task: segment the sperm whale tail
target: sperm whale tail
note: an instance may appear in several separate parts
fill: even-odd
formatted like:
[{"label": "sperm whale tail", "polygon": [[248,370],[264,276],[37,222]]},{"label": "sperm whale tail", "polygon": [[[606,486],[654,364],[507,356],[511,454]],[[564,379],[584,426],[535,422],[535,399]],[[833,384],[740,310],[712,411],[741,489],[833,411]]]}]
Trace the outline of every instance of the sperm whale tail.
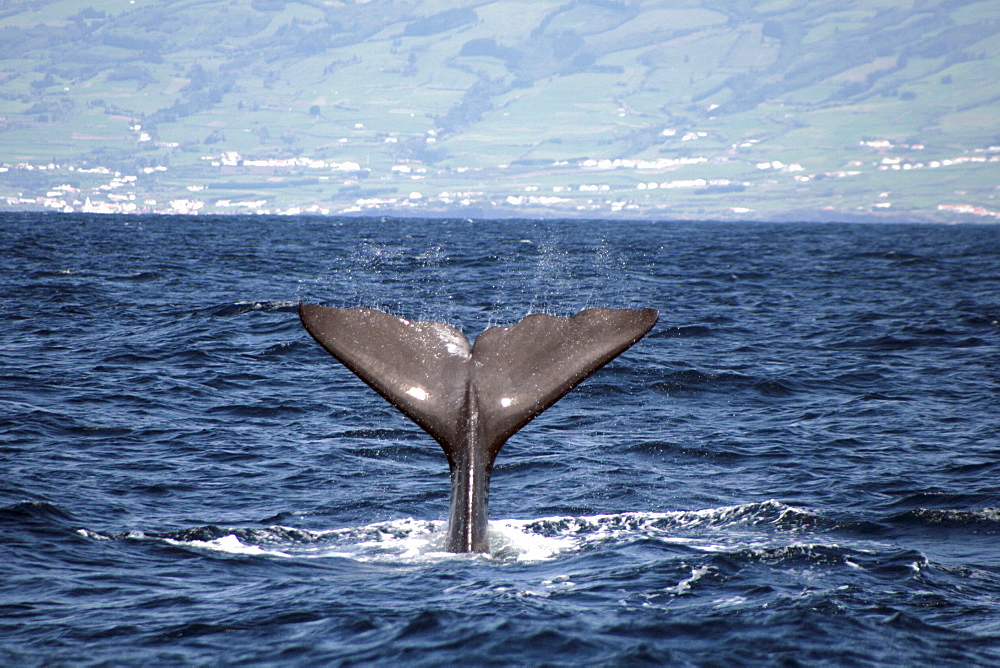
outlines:
[{"label": "sperm whale tail", "polygon": [[298,313],[307,331],[329,353],[438,441],[449,459],[452,490],[447,549],[454,552],[487,551],[486,538],[489,482],[494,460],[508,438],[594,372],[642,338],[654,325],[659,314],[653,309],[587,309],[568,319],[533,313],[511,327],[487,328],[471,346],[462,332],[442,322],[407,320],[368,308],[343,309],[302,303]]}]

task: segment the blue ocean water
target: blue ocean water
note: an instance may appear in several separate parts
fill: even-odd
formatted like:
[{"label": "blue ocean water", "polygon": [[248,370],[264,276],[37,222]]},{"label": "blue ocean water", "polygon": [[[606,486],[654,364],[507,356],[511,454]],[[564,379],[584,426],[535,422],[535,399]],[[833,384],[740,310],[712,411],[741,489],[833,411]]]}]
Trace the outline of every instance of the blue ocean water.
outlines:
[{"label": "blue ocean water", "polygon": [[[6,214],[0,216],[0,562],[0,665],[449,665],[997,665],[1000,655],[1000,237],[997,227],[969,226],[334,219],[253,217],[197,218]],[[452,555],[440,552],[449,493],[447,465],[438,445],[324,353],[299,325],[294,308],[302,300],[333,305],[378,307],[408,318],[444,320],[475,336],[489,326],[511,324],[532,311],[566,316],[590,306],[659,308],[662,316],[651,334],[515,435],[498,458],[491,489],[490,555]]]}]

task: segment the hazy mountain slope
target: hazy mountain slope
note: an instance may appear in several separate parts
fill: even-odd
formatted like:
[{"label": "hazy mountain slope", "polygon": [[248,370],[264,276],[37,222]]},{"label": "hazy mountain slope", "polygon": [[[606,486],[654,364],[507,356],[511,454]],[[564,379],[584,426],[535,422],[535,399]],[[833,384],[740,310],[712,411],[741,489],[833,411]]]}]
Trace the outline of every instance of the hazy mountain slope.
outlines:
[{"label": "hazy mountain slope", "polygon": [[[928,176],[896,182],[833,188],[789,177],[788,165],[802,165],[795,175],[821,177],[886,158],[884,144],[861,147],[862,141],[921,146],[920,161],[948,160],[999,144],[1000,9],[992,2],[917,0],[905,9],[895,0],[617,2],[610,0],[460,2],[277,0],[165,0],[106,3],[60,0],[0,3],[0,160],[11,165],[44,161],[100,165],[139,175],[134,187],[148,198],[175,196],[193,183],[247,192],[284,204],[327,203],[336,211],[374,194],[405,201],[413,190],[474,190],[479,203],[544,191],[568,202],[534,202],[533,206],[577,209],[581,182],[565,178],[586,159],[645,160],[644,171],[625,165],[604,183],[621,209],[716,214],[733,208],[710,189],[689,206],[693,191],[678,185],[670,196],[637,190],[642,183],[690,182],[749,197],[747,208],[771,214],[814,207],[823,199],[838,212],[873,207],[869,190],[908,193],[894,205],[913,211],[935,210],[956,188],[973,193],[974,205],[990,205],[997,165],[987,162],[970,175]],[[262,170],[202,160],[229,150],[252,159],[305,157],[326,162],[325,168],[282,165],[262,182]],[[0,196],[8,196],[27,177],[7,171]],[[425,173],[391,170],[418,161]]]}]

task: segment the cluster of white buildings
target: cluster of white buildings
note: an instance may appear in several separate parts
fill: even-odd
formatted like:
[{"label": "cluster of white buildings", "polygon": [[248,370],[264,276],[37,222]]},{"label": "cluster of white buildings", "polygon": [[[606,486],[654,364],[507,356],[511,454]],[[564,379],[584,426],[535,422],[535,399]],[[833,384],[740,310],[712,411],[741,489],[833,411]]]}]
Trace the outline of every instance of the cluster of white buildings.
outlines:
[{"label": "cluster of white buildings", "polygon": [[1000,162],[1000,155],[969,155],[949,159],[931,160],[926,162],[909,161],[899,157],[883,157],[877,168],[882,171],[891,170],[905,170],[929,168],[933,169],[973,163]]},{"label": "cluster of white buildings", "polygon": [[881,171],[905,171],[916,169],[949,167],[975,163],[1000,162],[1000,146],[991,146],[984,148],[974,148],[971,155],[967,154],[945,159],[921,161],[912,159],[908,156],[892,155],[884,155],[888,150],[899,149],[910,151],[923,151],[926,147],[922,144],[893,144],[890,140],[879,139],[863,141],[859,145],[878,150],[884,156],[877,162],[877,168]]},{"label": "cluster of white buildings", "polygon": [[340,162],[332,162],[306,157],[276,158],[252,159],[243,157],[236,151],[226,151],[217,156],[202,156],[201,160],[208,161],[213,167],[243,167],[250,171],[255,169],[288,170],[302,169],[315,170],[324,169],[336,172],[359,172],[364,171],[359,163],[350,161]]},{"label": "cluster of white buildings", "polygon": [[709,163],[709,159],[705,157],[682,157],[678,158],[661,158],[654,160],[610,159],[587,159],[580,162],[579,166],[584,169],[595,170],[629,169],[644,170],[665,170],[685,166]]},{"label": "cluster of white buildings", "polygon": [[937,208],[940,211],[946,211],[963,214],[1000,219],[1000,211],[989,210],[984,207],[966,204],[939,204]]}]

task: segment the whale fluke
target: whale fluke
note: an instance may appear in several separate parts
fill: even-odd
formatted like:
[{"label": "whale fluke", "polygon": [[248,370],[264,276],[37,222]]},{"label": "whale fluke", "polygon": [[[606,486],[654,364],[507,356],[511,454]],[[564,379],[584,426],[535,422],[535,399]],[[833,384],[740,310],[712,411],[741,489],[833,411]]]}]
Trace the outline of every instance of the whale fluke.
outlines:
[{"label": "whale fluke", "polygon": [[511,327],[488,328],[471,345],[461,331],[441,322],[409,321],[374,309],[328,307],[301,303],[298,312],[305,328],[319,344],[389,402],[437,440],[446,453],[450,467],[452,490],[447,549],[453,552],[487,551],[486,538],[489,482],[495,458],[508,438],[590,375],[642,338],[654,326],[659,313],[654,309],[588,309],[568,318],[533,313]]}]

